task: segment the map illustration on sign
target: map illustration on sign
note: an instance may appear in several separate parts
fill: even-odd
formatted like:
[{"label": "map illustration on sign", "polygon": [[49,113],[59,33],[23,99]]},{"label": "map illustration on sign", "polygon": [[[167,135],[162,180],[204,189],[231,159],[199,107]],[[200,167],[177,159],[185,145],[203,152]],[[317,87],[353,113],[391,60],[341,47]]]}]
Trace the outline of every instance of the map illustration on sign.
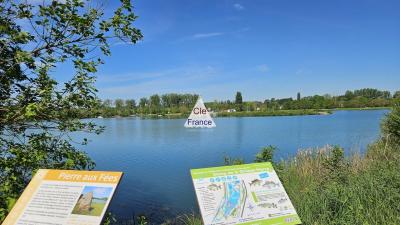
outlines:
[{"label": "map illustration on sign", "polygon": [[220,206],[218,208],[217,212],[215,216],[214,221],[218,222],[223,220],[228,217],[239,218],[243,215],[244,207],[247,195],[246,191],[246,187],[243,181],[233,181],[224,183],[224,196]]},{"label": "map illustration on sign", "polygon": [[220,225],[231,224],[256,224],[260,225],[277,224],[291,224],[289,225],[302,224],[297,214],[271,163],[255,163],[250,164],[198,169],[192,169],[191,174],[203,221],[205,225],[211,225],[216,224]]},{"label": "map illustration on sign", "polygon": [[200,95],[195,105],[192,110],[192,111],[190,115],[186,121],[184,126],[187,128],[209,128],[216,127],[216,126],[206,107],[205,106],[203,101]]}]

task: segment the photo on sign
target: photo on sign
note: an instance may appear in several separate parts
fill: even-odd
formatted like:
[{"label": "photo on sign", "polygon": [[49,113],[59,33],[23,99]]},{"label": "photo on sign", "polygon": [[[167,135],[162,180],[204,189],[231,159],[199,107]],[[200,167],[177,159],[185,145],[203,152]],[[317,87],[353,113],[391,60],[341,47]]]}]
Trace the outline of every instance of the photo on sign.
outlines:
[{"label": "photo on sign", "polygon": [[95,216],[100,216],[102,213],[111,194],[113,188],[111,187],[85,186],[78,200],[73,209],[72,214],[84,215]]}]

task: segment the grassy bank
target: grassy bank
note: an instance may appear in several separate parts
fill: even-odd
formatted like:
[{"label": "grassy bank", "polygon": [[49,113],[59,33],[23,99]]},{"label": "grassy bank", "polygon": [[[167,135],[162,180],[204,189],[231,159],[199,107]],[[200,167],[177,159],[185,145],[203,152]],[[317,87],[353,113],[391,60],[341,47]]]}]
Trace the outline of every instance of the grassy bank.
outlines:
[{"label": "grassy bank", "polygon": [[[254,117],[277,116],[286,116],[309,115],[324,115],[331,114],[331,110],[319,110],[309,109],[307,110],[281,110],[259,111],[252,111],[230,112],[223,112],[213,113],[213,116],[218,117]],[[146,119],[176,119],[187,118],[191,113],[172,113],[170,114],[136,114],[135,116]]]},{"label": "grassy bank", "polygon": [[221,112],[217,113],[217,117],[254,117],[273,116],[286,116],[307,115],[323,115],[332,113],[328,110],[319,110],[309,109],[307,110],[281,110],[261,111],[256,111],[228,112]]},{"label": "grassy bank", "polygon": [[[382,134],[380,138],[369,146],[365,154],[353,154],[346,157],[343,149],[338,146],[327,146],[323,148],[302,150],[298,152],[296,156],[291,159],[273,163],[275,168],[300,217],[304,224],[351,224],[355,225],[362,224],[400,224],[400,107],[396,106],[382,123]],[[179,216],[164,223],[165,224],[175,224],[198,225],[202,224],[200,216],[196,213]],[[270,146],[261,150],[255,158],[255,162],[271,161],[275,148]],[[225,164],[241,164],[244,160],[238,159],[225,158]],[[151,224],[151,218],[145,222]]]},{"label": "grassy bank", "polygon": [[337,108],[331,109],[335,111],[348,110],[383,110],[387,109],[388,110],[392,109],[392,107],[355,107],[351,108]]},{"label": "grassy bank", "polygon": [[144,119],[179,119],[186,118],[191,114],[189,113],[172,113],[168,114],[138,114],[137,116]]},{"label": "grassy bank", "polygon": [[[333,111],[350,110],[372,110],[393,109],[390,107],[367,107],[363,108],[346,108],[324,109],[304,109],[282,110],[255,111],[226,112],[222,112],[214,113],[213,116],[218,117],[256,117],[279,116],[287,116],[310,115],[327,115],[332,114]],[[186,118],[190,115],[190,111],[185,113],[181,113],[159,114],[135,114],[128,117],[136,116],[145,119],[179,119]],[[125,116],[116,116],[120,118]]]},{"label": "grassy bank", "polygon": [[398,146],[388,144],[387,140],[382,139],[369,146],[367,153],[363,156],[357,154],[350,157],[345,158],[341,149],[337,147],[299,152],[297,156],[291,160],[282,162],[277,165],[278,173],[284,185],[304,224],[400,224],[400,185],[400,177],[398,172],[400,168],[400,156]]}]

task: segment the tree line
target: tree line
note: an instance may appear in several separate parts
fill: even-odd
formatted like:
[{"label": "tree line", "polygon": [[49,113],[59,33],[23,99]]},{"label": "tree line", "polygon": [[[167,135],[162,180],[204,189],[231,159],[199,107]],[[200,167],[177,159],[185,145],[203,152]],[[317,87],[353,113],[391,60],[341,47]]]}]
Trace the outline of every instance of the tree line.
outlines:
[{"label": "tree line", "polygon": [[352,91],[346,91],[344,95],[333,96],[328,94],[322,95],[306,96],[308,97],[301,98],[299,92],[295,101],[291,98],[277,99],[271,99],[264,101],[265,104],[269,105],[269,108],[276,109],[323,109],[346,108],[355,108],[378,107],[391,107],[396,99],[400,99],[400,91],[396,91],[393,95],[388,91],[382,91],[377,89],[369,88],[365,88]]},{"label": "tree line", "polygon": [[[243,97],[241,92],[237,92],[233,101],[229,100],[221,101],[206,102],[205,105],[210,111],[217,112],[263,111],[276,110],[315,109],[353,108],[378,107],[391,107],[396,99],[400,99],[400,91],[396,91],[392,95],[390,91],[369,88],[365,88],[352,91],[348,90],[343,95],[333,96],[328,94],[322,95],[317,95],[301,97],[301,93],[297,93],[296,99],[290,98],[283,98],[279,99],[273,98],[262,101],[243,101]],[[184,94],[170,93],[160,95],[156,94],[146,97],[140,98],[138,102],[134,99],[106,99],[100,102],[97,109],[93,111],[97,116],[109,117],[114,116],[127,116],[137,114],[188,114],[191,110],[200,95],[194,94]]]},{"label": "tree line", "polygon": [[93,111],[97,113],[97,114],[105,117],[116,116],[127,116],[135,114],[165,114],[184,113],[189,112],[198,99],[199,95],[195,94],[184,94],[170,93],[161,95],[155,94],[148,97],[144,97],[140,98],[138,102],[134,99],[114,99],[116,100],[107,99],[99,103],[99,108]]}]

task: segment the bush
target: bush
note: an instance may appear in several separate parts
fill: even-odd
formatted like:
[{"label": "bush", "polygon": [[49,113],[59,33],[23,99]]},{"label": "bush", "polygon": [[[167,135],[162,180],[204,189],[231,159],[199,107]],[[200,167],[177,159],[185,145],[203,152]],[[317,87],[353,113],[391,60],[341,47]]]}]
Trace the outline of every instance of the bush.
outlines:
[{"label": "bush", "polygon": [[270,145],[266,147],[265,147],[256,155],[255,162],[272,162],[274,153],[277,148],[274,146]]},{"label": "bush", "polygon": [[386,138],[390,141],[397,144],[400,144],[400,103],[397,103],[393,109],[391,113],[389,113],[383,121],[382,126],[382,131],[385,139]]}]

